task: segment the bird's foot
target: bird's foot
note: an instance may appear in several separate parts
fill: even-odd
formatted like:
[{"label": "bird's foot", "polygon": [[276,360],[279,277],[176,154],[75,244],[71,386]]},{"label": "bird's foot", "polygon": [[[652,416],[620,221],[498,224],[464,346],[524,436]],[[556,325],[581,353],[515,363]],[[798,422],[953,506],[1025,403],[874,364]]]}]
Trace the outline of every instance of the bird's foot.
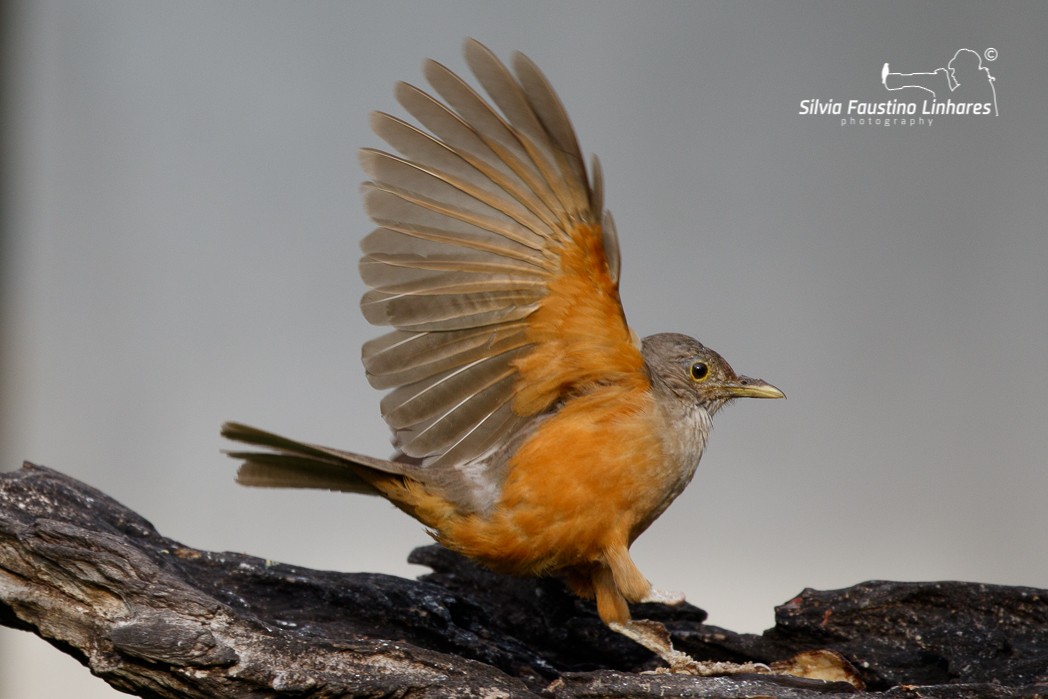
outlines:
[{"label": "bird's foot", "polygon": [[656,603],[674,606],[682,604],[685,600],[685,595],[683,592],[662,590],[661,588],[652,587],[647,594],[639,601],[643,603]]},{"label": "bird's foot", "polygon": [[[747,673],[767,673],[770,669],[764,665],[752,663],[737,664],[728,662],[698,661],[686,654],[674,649],[668,632],[663,624],[648,620],[631,620],[624,623],[610,623],[609,628],[627,637],[657,654],[669,666],[656,671],[662,673],[676,673],[706,676]],[[682,595],[677,604],[684,600]]]}]

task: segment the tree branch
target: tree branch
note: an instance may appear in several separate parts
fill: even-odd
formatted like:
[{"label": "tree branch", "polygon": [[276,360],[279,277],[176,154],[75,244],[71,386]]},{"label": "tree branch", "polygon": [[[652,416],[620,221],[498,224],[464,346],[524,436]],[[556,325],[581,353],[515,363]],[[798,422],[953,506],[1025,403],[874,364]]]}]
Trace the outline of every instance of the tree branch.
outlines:
[{"label": "tree branch", "polygon": [[[555,580],[512,579],[494,575],[435,545],[414,551],[411,559],[435,570],[418,582],[378,574],[318,572],[238,554],[198,551],[161,536],[147,521],[93,488],[54,471],[27,463],[20,471],[0,474],[0,624],[33,632],[77,659],[116,689],[150,698],[398,696],[653,696],[725,697],[763,695],[800,699],[852,692],[851,685],[766,675],[707,678],[639,673],[659,667],[649,653],[602,626],[589,603],[575,599]],[[949,697],[1025,697],[1048,680],[1048,591],[958,583],[866,583],[840,592],[807,591],[777,610],[778,624],[760,637],[703,625],[705,613],[694,607],[639,606],[636,615],[665,622],[677,647],[703,660],[773,662],[805,650],[831,648],[849,657],[875,691],[902,683],[936,685]],[[935,686],[922,688],[923,696],[935,696]]]}]

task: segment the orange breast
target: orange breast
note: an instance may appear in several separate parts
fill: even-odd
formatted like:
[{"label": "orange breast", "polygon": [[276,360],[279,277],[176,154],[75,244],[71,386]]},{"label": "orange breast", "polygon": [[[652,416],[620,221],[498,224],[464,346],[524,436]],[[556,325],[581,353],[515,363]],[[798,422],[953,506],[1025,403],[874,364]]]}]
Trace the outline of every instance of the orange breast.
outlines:
[{"label": "orange breast", "polygon": [[519,448],[511,458],[497,503],[486,513],[462,513],[416,483],[405,483],[406,492],[389,496],[396,502],[408,502],[406,509],[434,529],[440,542],[497,570],[517,574],[545,574],[601,560],[605,551],[616,546],[623,550],[666,501],[660,469],[665,462],[656,410],[641,352],[627,327],[604,251],[601,226],[579,222],[571,228],[569,238],[553,247],[559,256],[558,274],[548,281],[547,295],[527,320],[526,336],[532,351],[512,362],[520,377],[514,389],[513,410],[520,416],[538,415],[563,402]]},{"label": "orange breast", "polygon": [[652,421],[655,415],[652,395],[639,384],[632,386],[607,386],[570,400],[562,410],[548,420],[515,454],[499,502],[489,515],[473,515],[444,521],[440,538],[443,543],[500,571],[517,574],[543,574],[600,560],[604,551],[614,546],[628,546],[638,524],[645,521],[649,513],[661,506],[665,488],[653,480],[662,460],[662,446]]}]

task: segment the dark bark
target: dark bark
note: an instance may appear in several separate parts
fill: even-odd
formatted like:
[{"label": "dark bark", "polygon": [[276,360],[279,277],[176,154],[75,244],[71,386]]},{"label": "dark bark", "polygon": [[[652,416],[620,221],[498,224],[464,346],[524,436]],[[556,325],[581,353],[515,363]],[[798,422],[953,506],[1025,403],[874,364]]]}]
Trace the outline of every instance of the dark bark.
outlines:
[{"label": "dark bark", "polygon": [[659,667],[649,653],[602,626],[590,603],[573,598],[558,581],[498,577],[435,545],[414,551],[411,559],[434,570],[417,582],[379,574],[318,572],[240,554],[199,551],[162,537],[146,520],[94,489],[54,471],[27,463],[20,471],[0,475],[0,624],[33,632],[80,661],[114,687],[143,697],[530,696],[537,694],[558,697],[634,696],[742,697],[915,696],[918,690],[890,686],[920,684],[921,697],[1015,697],[1048,694],[1048,591],[962,583],[867,583],[831,593],[807,590],[777,610],[777,626],[759,637],[707,626],[701,609],[640,605],[636,616],[660,620],[671,630],[677,647],[702,660],[774,662],[808,649],[834,649],[853,662],[872,690],[858,694],[847,684],[765,675],[708,678],[640,672]]}]

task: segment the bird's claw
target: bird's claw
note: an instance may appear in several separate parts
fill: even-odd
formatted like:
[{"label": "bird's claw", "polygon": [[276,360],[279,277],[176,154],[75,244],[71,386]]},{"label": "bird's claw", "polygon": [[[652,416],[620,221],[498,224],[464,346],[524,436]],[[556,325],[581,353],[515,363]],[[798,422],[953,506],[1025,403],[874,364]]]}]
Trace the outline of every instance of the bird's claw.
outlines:
[{"label": "bird's claw", "polygon": [[685,600],[685,595],[683,592],[662,590],[658,588],[652,587],[647,594],[639,601],[643,603],[656,603],[674,606],[682,604]]},{"label": "bird's claw", "polygon": [[[713,661],[698,661],[686,654],[673,648],[668,631],[661,623],[648,620],[631,620],[625,623],[610,623],[609,628],[624,635],[654,652],[666,663],[667,667],[658,669],[656,673],[688,674],[706,676],[751,673],[767,673],[771,670],[765,665],[754,663],[737,663]],[[683,595],[679,595],[678,603],[683,602]]]}]

